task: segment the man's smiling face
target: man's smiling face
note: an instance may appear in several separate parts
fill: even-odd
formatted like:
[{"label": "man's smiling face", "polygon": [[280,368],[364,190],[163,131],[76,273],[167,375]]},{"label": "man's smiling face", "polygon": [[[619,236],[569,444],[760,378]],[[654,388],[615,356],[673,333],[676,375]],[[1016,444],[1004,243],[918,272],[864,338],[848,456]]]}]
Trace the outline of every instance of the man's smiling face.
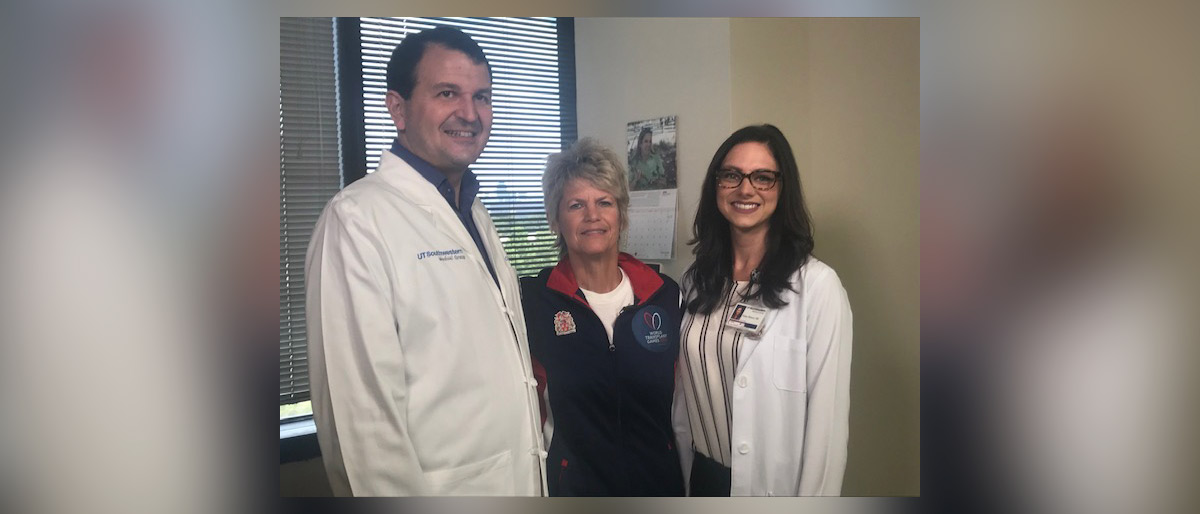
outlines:
[{"label": "man's smiling face", "polygon": [[415,70],[415,82],[410,99],[401,99],[392,115],[399,132],[398,138],[405,148],[447,174],[463,173],[481,155],[489,136],[492,123],[491,82],[486,64],[473,62],[467,54],[433,43],[425,51]]}]

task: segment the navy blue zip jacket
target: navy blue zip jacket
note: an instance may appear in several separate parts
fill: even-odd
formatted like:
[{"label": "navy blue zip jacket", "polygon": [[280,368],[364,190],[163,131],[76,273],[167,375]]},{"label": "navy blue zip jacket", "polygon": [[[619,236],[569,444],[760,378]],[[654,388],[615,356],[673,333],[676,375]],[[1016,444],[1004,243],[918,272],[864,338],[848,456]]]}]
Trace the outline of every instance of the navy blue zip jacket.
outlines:
[{"label": "navy blue zip jacket", "polygon": [[684,486],[671,420],[675,365],[679,353],[680,297],[677,283],[623,252],[618,263],[630,280],[635,298],[634,305],[624,308],[616,319],[611,347],[604,326],[588,304],[565,257],[556,267],[544,269],[538,276],[521,279],[523,305],[541,406],[543,429],[548,440],[547,479],[549,496],[683,496]]}]

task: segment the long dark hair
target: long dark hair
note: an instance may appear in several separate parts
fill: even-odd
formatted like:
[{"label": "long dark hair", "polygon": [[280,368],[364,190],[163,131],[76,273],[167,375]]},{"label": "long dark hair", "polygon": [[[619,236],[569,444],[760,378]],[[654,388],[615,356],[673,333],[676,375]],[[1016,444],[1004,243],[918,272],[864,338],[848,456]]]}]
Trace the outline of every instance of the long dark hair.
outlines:
[{"label": "long dark hair", "polygon": [[779,175],[776,187],[780,191],[777,206],[769,221],[765,254],[758,268],[758,277],[746,299],[760,299],[768,308],[777,308],[787,304],[782,298],[783,291],[791,288],[789,278],[808,258],[814,247],[812,224],[804,200],[796,161],[789,143],[778,127],[768,124],[745,127],[734,132],[717,150],[708,168],[693,226],[693,238],[688,244],[693,246],[694,262],[684,274],[691,287],[687,310],[692,313],[710,313],[732,287],[733,250],[729,222],[718,209],[716,195],[716,176],[730,150],[736,145],[747,142],[759,142],[767,146],[779,167]]}]

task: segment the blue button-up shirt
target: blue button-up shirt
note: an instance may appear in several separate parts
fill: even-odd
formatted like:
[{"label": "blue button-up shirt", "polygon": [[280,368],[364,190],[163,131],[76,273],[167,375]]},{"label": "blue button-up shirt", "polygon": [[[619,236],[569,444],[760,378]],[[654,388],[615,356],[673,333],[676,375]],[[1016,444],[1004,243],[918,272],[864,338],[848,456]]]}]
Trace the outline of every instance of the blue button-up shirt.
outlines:
[{"label": "blue button-up shirt", "polygon": [[433,185],[446,200],[474,241],[489,271],[499,287],[497,276],[471,213],[471,208],[480,189],[480,185],[474,174],[468,170],[462,176],[460,185],[459,202],[454,201],[454,188],[448,179],[442,172],[426,161],[407,150],[396,138],[391,148],[391,152],[402,159]]}]

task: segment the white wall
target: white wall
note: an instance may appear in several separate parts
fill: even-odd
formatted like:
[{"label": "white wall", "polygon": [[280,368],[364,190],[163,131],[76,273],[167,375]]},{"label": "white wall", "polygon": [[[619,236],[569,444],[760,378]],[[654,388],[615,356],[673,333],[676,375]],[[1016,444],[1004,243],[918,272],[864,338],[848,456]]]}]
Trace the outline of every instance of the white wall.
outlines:
[{"label": "white wall", "polygon": [[628,122],[673,115],[678,115],[677,152],[679,194],[674,259],[660,262],[665,273],[677,279],[692,261],[690,249],[686,244],[691,234],[691,224],[699,198],[700,185],[713,151],[730,133],[730,27],[728,19],[576,18],[576,38],[577,100],[580,137],[593,137],[621,153],[625,147],[625,129]]}]

